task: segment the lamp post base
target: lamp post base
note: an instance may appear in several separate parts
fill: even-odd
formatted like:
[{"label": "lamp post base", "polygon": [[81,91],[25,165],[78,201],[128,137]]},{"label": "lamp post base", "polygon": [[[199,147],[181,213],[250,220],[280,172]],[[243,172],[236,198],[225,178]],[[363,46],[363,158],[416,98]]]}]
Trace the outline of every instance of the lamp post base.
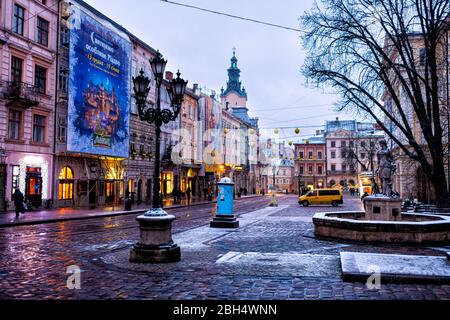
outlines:
[{"label": "lamp post base", "polygon": [[226,229],[224,228],[233,229],[239,228],[239,222],[235,216],[233,215],[217,215],[210,223],[210,227],[213,228],[221,228]]},{"label": "lamp post base", "polygon": [[278,199],[275,193],[274,195],[273,193],[271,203],[270,202],[270,207],[278,207]]},{"label": "lamp post base", "polygon": [[173,216],[166,213],[161,209],[158,209],[150,211],[144,215],[137,218],[140,228],[140,238],[139,243],[134,246],[130,253],[130,262],[135,263],[166,263],[179,262],[181,259],[181,252],[180,247],[173,242],[172,237],[172,223],[176,218]]},{"label": "lamp post base", "polygon": [[153,247],[148,247],[137,244],[133,248],[130,253],[130,259],[129,259],[131,263],[142,263],[146,264],[151,263],[173,263],[181,261],[181,249],[175,244],[165,246]]}]

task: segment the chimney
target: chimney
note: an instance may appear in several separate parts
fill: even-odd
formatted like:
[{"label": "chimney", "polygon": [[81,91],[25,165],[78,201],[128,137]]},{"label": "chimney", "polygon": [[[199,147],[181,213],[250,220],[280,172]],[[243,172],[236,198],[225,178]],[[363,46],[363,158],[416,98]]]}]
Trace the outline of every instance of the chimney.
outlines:
[{"label": "chimney", "polygon": [[196,83],[194,83],[193,86],[193,91],[195,94],[198,89],[198,86],[200,86]]},{"label": "chimney", "polygon": [[210,97],[213,98],[217,97],[216,96],[216,91],[213,90],[211,93]]},{"label": "chimney", "polygon": [[172,81],[173,79],[173,73],[170,71],[166,71],[165,75],[165,79],[168,81]]}]

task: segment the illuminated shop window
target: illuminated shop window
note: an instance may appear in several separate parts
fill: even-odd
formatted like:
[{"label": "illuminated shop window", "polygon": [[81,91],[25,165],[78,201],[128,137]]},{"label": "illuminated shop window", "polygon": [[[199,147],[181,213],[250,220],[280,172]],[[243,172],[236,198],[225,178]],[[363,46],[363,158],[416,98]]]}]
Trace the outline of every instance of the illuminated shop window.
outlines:
[{"label": "illuminated shop window", "polygon": [[20,188],[20,183],[19,185],[20,179],[20,166],[13,166],[12,169],[12,194],[14,194],[15,190]]},{"label": "illuminated shop window", "polygon": [[73,200],[74,192],[74,176],[73,171],[70,167],[66,166],[62,170],[59,176],[59,200]]}]

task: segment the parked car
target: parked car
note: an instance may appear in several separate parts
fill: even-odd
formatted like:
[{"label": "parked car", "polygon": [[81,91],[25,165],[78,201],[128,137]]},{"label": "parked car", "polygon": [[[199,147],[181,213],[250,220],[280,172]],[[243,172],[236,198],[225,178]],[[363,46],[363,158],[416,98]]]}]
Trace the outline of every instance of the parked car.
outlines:
[{"label": "parked car", "polygon": [[338,189],[322,189],[318,190],[313,190],[309,192],[305,195],[299,197],[299,204],[306,207],[310,205],[318,205],[325,204],[332,205],[336,207],[343,204],[344,202],[343,192]]}]

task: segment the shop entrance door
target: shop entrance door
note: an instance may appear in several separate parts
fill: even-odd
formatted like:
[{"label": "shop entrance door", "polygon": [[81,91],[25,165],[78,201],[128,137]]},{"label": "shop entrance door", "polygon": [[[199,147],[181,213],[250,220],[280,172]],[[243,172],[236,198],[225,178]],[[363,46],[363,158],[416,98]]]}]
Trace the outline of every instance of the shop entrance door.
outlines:
[{"label": "shop entrance door", "polygon": [[137,203],[139,206],[142,202],[142,190],[143,184],[142,180],[139,180],[138,184],[137,193]]},{"label": "shop entrance door", "polygon": [[110,205],[114,205],[115,201],[115,185],[114,181],[106,181],[106,204]]},{"label": "shop entrance door", "polygon": [[37,167],[27,167],[26,176],[26,199],[30,201],[30,202],[34,208],[40,208],[42,205],[42,181],[41,168]]},{"label": "shop entrance door", "polygon": [[6,210],[6,198],[7,170],[7,166],[4,164],[0,164],[0,212],[5,212]]},{"label": "shop entrance door", "polygon": [[91,207],[95,207],[97,204],[97,182],[94,180],[90,180],[89,183],[89,206]]}]

